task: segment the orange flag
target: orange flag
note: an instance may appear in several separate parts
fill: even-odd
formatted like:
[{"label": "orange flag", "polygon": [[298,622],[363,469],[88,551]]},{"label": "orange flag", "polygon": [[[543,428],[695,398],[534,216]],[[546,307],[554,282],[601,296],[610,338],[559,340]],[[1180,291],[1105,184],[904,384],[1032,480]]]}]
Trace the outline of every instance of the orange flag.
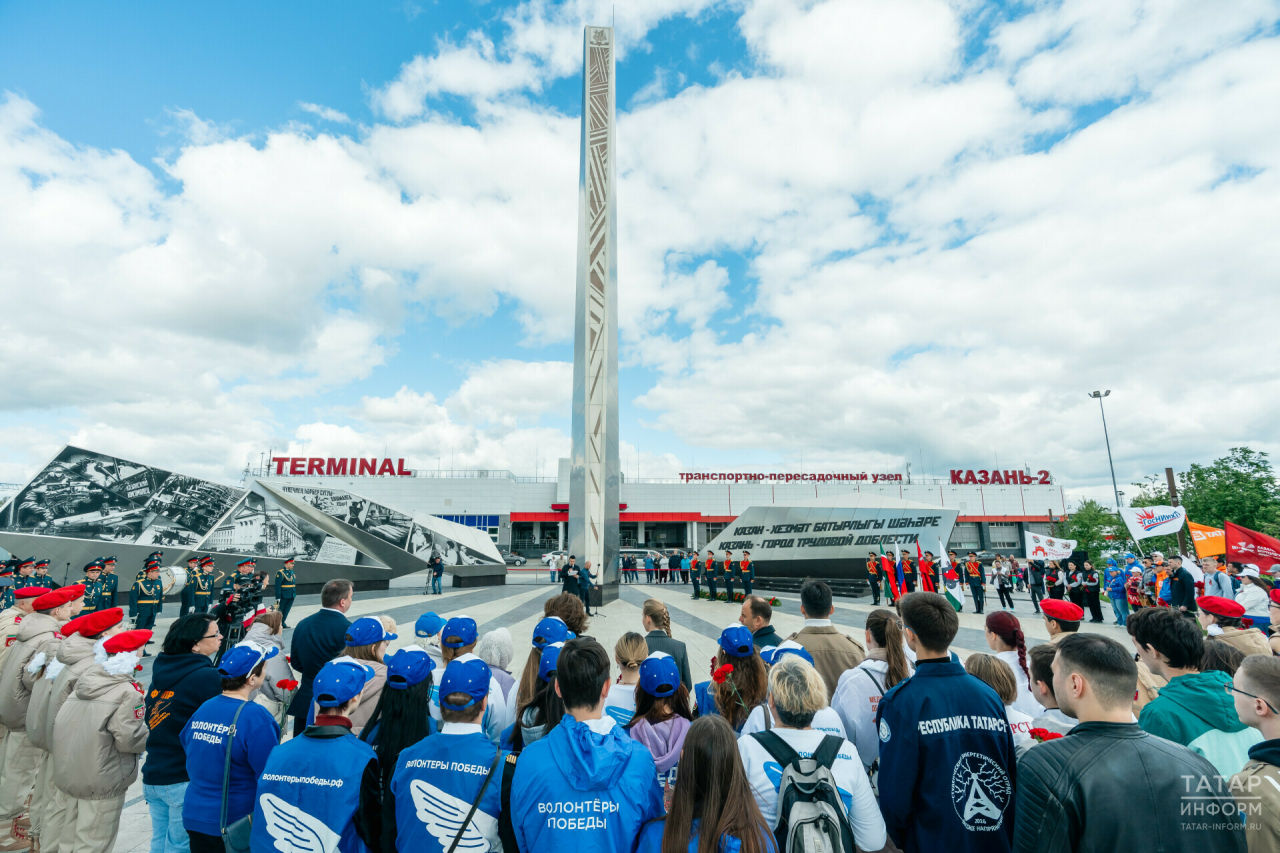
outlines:
[{"label": "orange flag", "polygon": [[1225,530],[1195,523],[1188,519],[1187,524],[1190,530],[1195,550],[1198,557],[1203,557],[1217,555],[1222,555],[1226,553]]}]

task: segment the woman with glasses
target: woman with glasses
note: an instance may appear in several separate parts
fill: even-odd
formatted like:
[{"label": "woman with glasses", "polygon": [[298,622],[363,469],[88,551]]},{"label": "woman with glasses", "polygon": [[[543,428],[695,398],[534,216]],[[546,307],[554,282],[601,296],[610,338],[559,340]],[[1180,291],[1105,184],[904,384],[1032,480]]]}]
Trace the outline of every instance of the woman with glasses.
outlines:
[{"label": "woman with glasses", "polygon": [[170,626],[164,640],[161,653],[153,661],[151,682],[145,694],[145,714],[151,729],[147,741],[146,759],[142,768],[145,799],[149,807],[152,824],[152,850],[156,853],[178,853],[189,849],[189,839],[182,820],[183,799],[189,782],[186,766],[186,753],[179,736],[192,714],[207,701],[222,692],[222,678],[210,656],[218,651],[222,638],[215,615],[207,613],[191,613],[181,617]]}]

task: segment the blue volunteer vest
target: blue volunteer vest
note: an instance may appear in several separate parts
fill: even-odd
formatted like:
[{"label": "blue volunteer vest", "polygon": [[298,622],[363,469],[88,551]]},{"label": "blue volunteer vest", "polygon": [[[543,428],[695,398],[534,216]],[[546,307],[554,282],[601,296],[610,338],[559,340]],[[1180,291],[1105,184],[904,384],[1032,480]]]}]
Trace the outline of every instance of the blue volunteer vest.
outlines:
[{"label": "blue volunteer vest", "polygon": [[[441,732],[425,739],[401,752],[390,788],[394,798],[398,849],[429,852],[447,850],[485,780],[497,752],[494,745],[484,733],[452,734]],[[459,845],[459,850],[487,850],[497,846],[503,766],[500,762],[480,804]],[[510,751],[504,750],[501,757],[503,762]]]},{"label": "blue volunteer vest", "polygon": [[347,853],[367,853],[368,849],[356,834],[355,821],[364,769],[376,755],[372,747],[348,733],[338,738],[297,737],[279,746],[273,751],[259,780],[252,823],[251,849],[267,851],[291,849]]}]

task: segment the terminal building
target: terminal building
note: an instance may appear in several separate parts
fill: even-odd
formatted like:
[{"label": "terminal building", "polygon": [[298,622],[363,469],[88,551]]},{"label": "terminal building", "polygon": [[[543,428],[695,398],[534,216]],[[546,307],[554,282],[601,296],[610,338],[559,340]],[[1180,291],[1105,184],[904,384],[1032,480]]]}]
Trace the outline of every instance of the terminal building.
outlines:
[{"label": "terminal building", "polygon": [[[784,506],[854,494],[891,498],[958,511],[948,544],[958,552],[987,550],[1007,554],[1023,554],[1025,531],[1051,535],[1050,523],[1066,514],[1065,491],[1044,472],[959,471],[946,480],[922,480],[899,474],[686,474],[672,479],[622,478],[620,493],[620,546],[624,548],[703,549],[749,507]],[[484,530],[498,547],[532,559],[565,547],[569,505],[569,459],[560,459],[556,477],[523,477],[504,470],[435,471],[407,468],[402,460],[355,460],[276,458],[260,474],[261,481],[341,488],[412,514],[428,514]],[[338,468],[363,472],[357,476],[336,474]],[[987,484],[963,482],[968,479],[987,480]],[[1008,480],[1035,480],[1012,484]]]}]

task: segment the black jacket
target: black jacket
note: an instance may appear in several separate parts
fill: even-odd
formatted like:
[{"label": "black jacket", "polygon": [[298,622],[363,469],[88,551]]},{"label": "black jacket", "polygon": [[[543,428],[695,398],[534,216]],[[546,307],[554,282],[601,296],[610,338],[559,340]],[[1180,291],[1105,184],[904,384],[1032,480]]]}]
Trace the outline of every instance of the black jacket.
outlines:
[{"label": "black jacket", "polygon": [[[1246,840],[1241,818],[1234,814],[1233,796],[1224,783],[1220,787],[1216,769],[1209,761],[1186,748],[1143,732],[1137,724],[1084,722],[1062,738],[1035,745],[1018,762],[1014,850],[1019,853],[1087,853],[1091,851],[1140,851],[1155,853],[1246,853]],[[1182,815],[1185,807],[1196,809],[1195,815]]]},{"label": "black jacket", "polygon": [[691,692],[693,690],[686,647],[684,643],[668,636],[665,631],[655,629],[647,634],[645,638],[649,653],[662,652],[671,656],[677,664],[682,682]]},{"label": "black jacket", "polygon": [[188,782],[185,751],[178,737],[192,715],[205,701],[221,693],[221,676],[209,657],[193,653],[172,655],[161,654],[155,658],[152,671],[152,680],[145,695],[145,713],[150,732],[148,736],[142,774],[144,784],[162,786]]},{"label": "black jacket", "polygon": [[1188,613],[1197,612],[1195,582],[1189,571],[1184,567],[1180,567],[1176,573],[1170,575],[1170,606],[1176,609],[1181,606],[1185,606]]},{"label": "black jacket", "polygon": [[324,664],[335,658],[345,646],[345,635],[351,623],[341,612],[323,609],[299,622],[292,635],[290,654],[292,668],[300,673],[299,686],[287,712],[292,716],[306,718],[312,699],[312,685],[315,677]]},{"label": "black jacket", "polygon": [[778,646],[784,639],[773,629],[771,625],[766,625],[752,634],[752,639],[757,651],[768,646]]}]

